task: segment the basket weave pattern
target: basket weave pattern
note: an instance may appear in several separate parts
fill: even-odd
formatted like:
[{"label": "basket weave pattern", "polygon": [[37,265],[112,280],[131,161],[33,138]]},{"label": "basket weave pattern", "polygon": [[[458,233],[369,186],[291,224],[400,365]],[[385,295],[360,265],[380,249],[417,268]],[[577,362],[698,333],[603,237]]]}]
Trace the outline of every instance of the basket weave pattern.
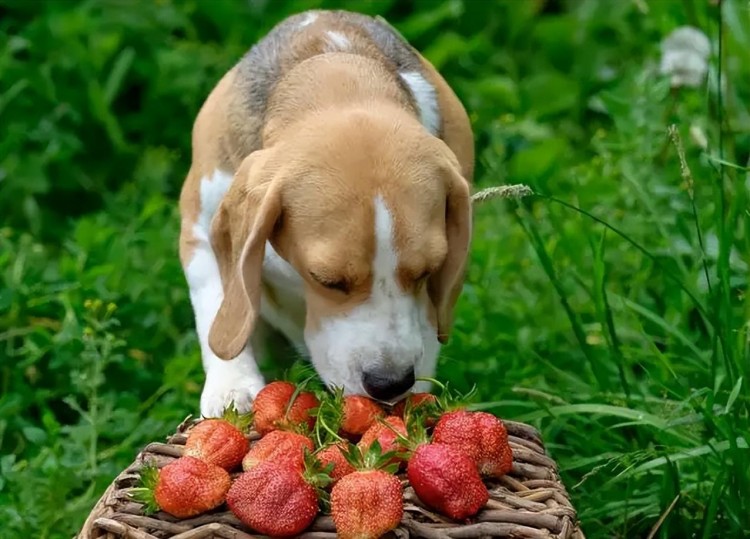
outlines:
[{"label": "basket weave pattern", "polygon": [[[403,475],[404,493],[404,517],[399,527],[385,537],[405,538],[414,537],[433,539],[444,538],[480,538],[490,537],[528,539],[586,539],[578,526],[576,512],[560,479],[556,463],[548,457],[538,432],[527,424],[505,421],[514,458],[513,470],[501,479],[487,482],[491,497],[486,505],[469,523],[458,523],[425,507],[416,496]],[[113,481],[90,513],[76,539],[206,539],[210,538],[243,539],[262,537],[243,524],[230,512],[225,504],[213,511],[193,518],[181,520],[162,512],[144,517],[141,505],[129,499],[128,490],[138,484],[140,470],[149,461],[160,468],[182,455],[188,431],[198,422],[188,417],[164,443],[150,443],[139,453],[134,462]],[[320,515],[300,538],[322,539],[337,537],[331,516]],[[250,441],[259,439],[259,435],[253,431],[249,436]]]}]

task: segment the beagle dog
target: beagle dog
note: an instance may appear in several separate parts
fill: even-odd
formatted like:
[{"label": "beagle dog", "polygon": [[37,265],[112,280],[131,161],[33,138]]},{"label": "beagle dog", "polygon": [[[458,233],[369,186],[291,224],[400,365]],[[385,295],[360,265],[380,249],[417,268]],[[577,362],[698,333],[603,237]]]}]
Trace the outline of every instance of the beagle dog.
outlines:
[{"label": "beagle dog", "polygon": [[199,406],[204,417],[216,416],[231,402],[244,412],[265,383],[256,363],[255,329],[259,317],[283,334],[310,361],[325,384],[390,403],[410,390],[429,391],[429,385],[415,384],[415,378],[433,376],[439,350],[451,330],[453,309],[462,287],[472,228],[470,192],[474,166],[474,145],[470,123],[463,105],[435,68],[382,19],[344,11],[312,10],[293,15],[277,25],[219,80],[198,113],[192,133],[192,162],[180,196],[181,230],[179,249],[192,304],[206,378]]}]

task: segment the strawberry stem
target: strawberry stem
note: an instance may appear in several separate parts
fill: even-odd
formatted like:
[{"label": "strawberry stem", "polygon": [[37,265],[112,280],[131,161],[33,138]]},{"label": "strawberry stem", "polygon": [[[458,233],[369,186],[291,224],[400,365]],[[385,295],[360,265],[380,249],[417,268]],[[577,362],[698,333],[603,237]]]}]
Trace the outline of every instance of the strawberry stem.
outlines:
[{"label": "strawberry stem", "polygon": [[316,421],[314,429],[316,439],[318,446],[322,446],[326,445],[330,442],[345,441],[338,433],[342,421],[343,411],[343,388],[334,387],[332,395],[326,392],[319,396],[319,405],[313,413],[316,417]]},{"label": "strawberry stem", "polygon": [[312,377],[308,377],[308,378],[304,380],[298,384],[296,384],[293,392],[287,404],[284,415],[284,419],[287,419],[290,411],[296,399],[302,391],[304,386]]},{"label": "strawberry stem", "polygon": [[[399,444],[405,448],[409,452],[413,452],[420,443],[415,443],[415,440],[406,437],[400,432],[393,427],[390,423],[386,421],[382,418],[378,418],[377,421],[384,425],[388,429],[395,434],[397,440]],[[376,439],[373,445],[378,444],[379,446],[379,443]],[[393,452],[395,455],[396,453],[394,450]],[[408,432],[408,426],[407,428],[407,434]]]},{"label": "strawberry stem", "polygon": [[431,383],[439,387],[444,391],[446,390],[446,386],[444,384],[437,380],[433,378],[427,377],[419,377],[415,379],[418,381],[423,381]]},{"label": "strawberry stem", "polygon": [[465,395],[458,392],[451,392],[448,382],[444,384],[435,379],[427,377],[421,377],[416,380],[429,382],[438,386],[441,390],[441,394],[436,397],[439,409],[444,412],[465,408],[473,399],[477,392],[477,387],[475,383]]}]

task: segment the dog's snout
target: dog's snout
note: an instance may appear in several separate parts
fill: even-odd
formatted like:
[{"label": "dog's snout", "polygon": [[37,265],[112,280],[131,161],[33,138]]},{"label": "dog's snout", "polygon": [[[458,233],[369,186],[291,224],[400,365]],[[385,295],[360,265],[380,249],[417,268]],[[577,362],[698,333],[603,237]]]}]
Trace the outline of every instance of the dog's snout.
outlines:
[{"label": "dog's snout", "polygon": [[413,368],[409,368],[406,372],[401,373],[397,373],[390,369],[375,369],[363,372],[363,385],[365,390],[372,398],[382,401],[390,401],[402,395],[412,388],[415,383],[415,373]]}]

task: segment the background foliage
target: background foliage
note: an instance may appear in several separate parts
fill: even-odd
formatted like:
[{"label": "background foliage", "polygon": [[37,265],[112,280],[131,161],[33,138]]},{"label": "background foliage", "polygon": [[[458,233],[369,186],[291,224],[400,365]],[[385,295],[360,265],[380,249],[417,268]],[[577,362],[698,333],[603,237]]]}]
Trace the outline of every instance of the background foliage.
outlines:
[{"label": "background foliage", "polygon": [[[439,376],[466,390],[475,382],[484,407],[505,417],[533,423],[542,430],[590,537],[644,537],[655,527],[657,537],[743,537],[750,524],[748,285],[748,159],[750,152],[750,8],[745,0],[724,0],[721,28],[717,2],[698,0],[410,0],[303,0],[1,1],[0,6],[0,275],[0,517],[3,538],[61,538],[73,535],[107,484],[145,442],[169,433],[181,419],[197,410],[202,374],[186,287],[177,258],[177,195],[189,162],[189,134],[197,109],[218,78],[265,32],[287,14],[311,7],[342,7],[385,16],[441,70],[472,114],[478,153],[478,186],[525,181],[540,195],[519,203],[494,203],[478,208],[472,261],[453,339],[441,358]],[[687,24],[700,28],[711,38],[712,52],[708,81],[698,89],[673,89],[658,70],[661,40],[675,27]],[[688,175],[684,175],[667,127],[674,124],[685,148]]]}]

